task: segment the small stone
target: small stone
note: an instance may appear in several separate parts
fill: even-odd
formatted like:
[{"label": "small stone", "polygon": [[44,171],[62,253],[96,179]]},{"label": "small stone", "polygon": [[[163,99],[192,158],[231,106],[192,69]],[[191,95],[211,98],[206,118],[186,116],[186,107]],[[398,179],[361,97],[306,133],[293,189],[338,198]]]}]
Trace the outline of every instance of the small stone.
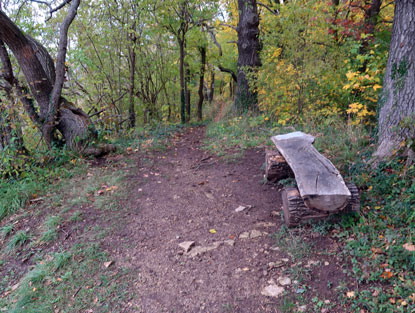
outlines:
[{"label": "small stone", "polygon": [[271,227],[275,227],[277,226],[276,223],[270,222],[260,222],[256,223],[257,228],[258,227],[262,227],[266,228]]},{"label": "small stone", "polygon": [[257,230],[252,230],[250,234],[250,237],[251,239],[260,237],[262,236],[262,232],[261,232]]},{"label": "small stone", "polygon": [[109,262],[104,262],[104,264],[105,268],[109,268],[114,262],[115,261],[107,261]]},{"label": "small stone", "polygon": [[262,295],[270,297],[278,297],[284,292],[284,288],[276,285],[268,285],[270,286],[265,287],[261,292]]},{"label": "small stone", "polygon": [[325,300],[324,303],[326,304],[330,304],[330,300]]},{"label": "small stone", "polygon": [[224,243],[230,246],[234,246],[235,242],[234,240],[225,240]]},{"label": "small stone", "polygon": [[324,263],[325,266],[328,266],[330,263],[326,261]]},{"label": "small stone", "polygon": [[290,285],[291,283],[291,279],[288,277],[279,277],[277,280],[279,284],[283,286]]},{"label": "small stone", "polygon": [[186,253],[190,251],[190,250],[195,244],[195,242],[193,241],[185,241],[180,243],[179,244],[179,245]]},{"label": "small stone", "polygon": [[310,268],[311,266],[318,265],[319,263],[319,261],[317,261],[309,260],[305,266],[306,268]]},{"label": "small stone", "polygon": [[281,261],[285,262],[289,262],[289,259],[287,258],[282,258]]},{"label": "small stone", "polygon": [[248,208],[244,206],[237,206],[239,207],[235,209],[235,212],[242,212],[246,209]]},{"label": "small stone", "polygon": [[273,251],[279,251],[280,249],[280,247],[276,247],[278,246],[274,247],[269,248]]},{"label": "small stone", "polygon": [[250,235],[249,232],[244,232],[240,234],[239,237],[241,239],[248,239]]},{"label": "small stone", "polygon": [[303,306],[299,306],[297,310],[299,312],[306,312],[307,309],[307,305],[301,305]]}]

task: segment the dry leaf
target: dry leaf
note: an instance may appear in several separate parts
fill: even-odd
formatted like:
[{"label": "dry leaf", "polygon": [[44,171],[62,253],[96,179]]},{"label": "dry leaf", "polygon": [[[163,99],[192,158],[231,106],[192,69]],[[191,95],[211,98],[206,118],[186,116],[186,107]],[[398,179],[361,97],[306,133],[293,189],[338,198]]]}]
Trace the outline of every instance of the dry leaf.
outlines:
[{"label": "dry leaf", "polygon": [[386,279],[390,279],[393,275],[393,273],[389,270],[385,270],[381,275],[382,278]]},{"label": "dry leaf", "polygon": [[415,251],[415,246],[414,244],[406,243],[404,245],[403,243],[403,248],[407,250],[407,251],[411,251],[411,252]]},{"label": "dry leaf", "polygon": [[350,291],[346,293],[346,296],[349,298],[354,298],[355,296],[355,292],[354,291]]}]

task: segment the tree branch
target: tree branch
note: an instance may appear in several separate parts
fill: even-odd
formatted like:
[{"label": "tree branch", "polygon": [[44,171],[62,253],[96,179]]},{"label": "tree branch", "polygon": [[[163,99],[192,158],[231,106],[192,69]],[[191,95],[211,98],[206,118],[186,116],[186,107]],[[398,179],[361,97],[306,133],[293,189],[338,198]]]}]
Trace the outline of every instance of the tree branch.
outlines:
[{"label": "tree branch", "polygon": [[232,25],[221,23],[220,22],[219,26],[229,27],[230,28],[236,31],[237,31],[237,27]]},{"label": "tree branch", "polygon": [[74,0],[71,5],[69,11],[62,24],[60,32],[60,37],[58,49],[58,54],[56,64],[56,77],[55,81],[51,95],[50,105],[48,114],[47,123],[53,122],[56,116],[59,106],[61,95],[63,85],[65,77],[65,61],[67,50],[67,40],[68,30],[70,25],[74,19],[77,13],[78,8],[81,0]]},{"label": "tree branch", "polygon": [[278,16],[280,13],[278,9],[273,9],[267,5],[262,3],[258,1],[257,0],[257,4],[265,8],[274,15]]},{"label": "tree branch", "polygon": [[237,76],[233,70],[226,68],[222,67],[224,66],[218,65],[218,67],[221,72],[225,72],[231,74],[232,77],[235,82],[237,82]]}]

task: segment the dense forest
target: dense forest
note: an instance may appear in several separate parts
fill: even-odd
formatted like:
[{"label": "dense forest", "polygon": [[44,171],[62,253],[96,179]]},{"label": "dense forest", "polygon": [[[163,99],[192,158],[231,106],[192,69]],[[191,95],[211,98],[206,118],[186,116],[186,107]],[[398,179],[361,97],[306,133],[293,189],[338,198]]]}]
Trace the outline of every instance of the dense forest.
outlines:
[{"label": "dense forest", "polygon": [[[14,229],[9,220],[51,193],[50,186],[72,179],[106,156],[140,153],[161,149],[180,132],[200,127],[206,130],[202,148],[215,156],[236,161],[246,150],[271,146],[269,137],[299,129],[316,137],[316,147],[331,160],[348,180],[355,182],[361,193],[361,213],[343,217],[338,221],[311,227],[322,235],[333,236],[342,246],[342,257],[358,287],[340,283],[336,291],[343,298],[326,302],[316,297],[302,298],[305,287],[299,286],[295,297],[278,304],[278,312],[296,312],[295,306],[306,303],[310,312],[408,312],[415,308],[414,184],[415,132],[415,3],[411,0],[286,0],[118,0],[110,1],[50,0],[2,0],[0,4],[0,223],[5,256],[17,247],[24,250],[30,239],[27,231]],[[26,277],[19,287],[13,288],[10,281],[0,281],[0,309],[10,310],[16,302],[13,312],[24,312],[22,284],[35,282]],[[108,193],[119,189],[109,183],[95,192]],[[283,227],[276,236],[298,237]],[[58,309],[68,301],[60,289]],[[101,307],[96,311],[117,310],[117,306]],[[8,258],[0,254],[0,268]],[[40,282],[45,291],[52,287]],[[43,312],[54,311],[45,306]],[[15,289],[22,292],[13,296]],[[37,312],[34,307],[26,312]]]}]

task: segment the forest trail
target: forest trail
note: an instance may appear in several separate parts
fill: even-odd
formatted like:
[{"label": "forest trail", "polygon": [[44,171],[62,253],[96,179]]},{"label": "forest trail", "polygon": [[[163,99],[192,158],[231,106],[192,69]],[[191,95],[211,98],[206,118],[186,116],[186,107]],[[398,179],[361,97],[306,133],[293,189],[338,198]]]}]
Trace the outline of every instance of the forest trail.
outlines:
[{"label": "forest trail", "polygon": [[[282,256],[272,249],[275,243],[271,236],[281,224],[281,217],[272,215],[274,210],[280,207],[280,197],[274,188],[264,185],[261,167],[264,159],[263,150],[251,150],[240,160],[230,163],[209,154],[200,148],[204,131],[201,127],[191,129],[175,136],[173,146],[167,150],[147,157],[137,155],[138,171],[129,177],[128,184],[131,188],[129,202],[130,212],[125,224],[109,237],[106,248],[117,265],[129,269],[134,273],[133,284],[135,290],[129,290],[135,296],[129,304],[132,312],[275,312],[275,302],[260,294],[270,278],[267,274],[267,263],[278,261]],[[185,241],[195,241],[194,247],[187,253],[178,245]],[[242,212],[234,211],[240,206],[249,207]],[[253,238],[242,239],[249,232]]]}]

